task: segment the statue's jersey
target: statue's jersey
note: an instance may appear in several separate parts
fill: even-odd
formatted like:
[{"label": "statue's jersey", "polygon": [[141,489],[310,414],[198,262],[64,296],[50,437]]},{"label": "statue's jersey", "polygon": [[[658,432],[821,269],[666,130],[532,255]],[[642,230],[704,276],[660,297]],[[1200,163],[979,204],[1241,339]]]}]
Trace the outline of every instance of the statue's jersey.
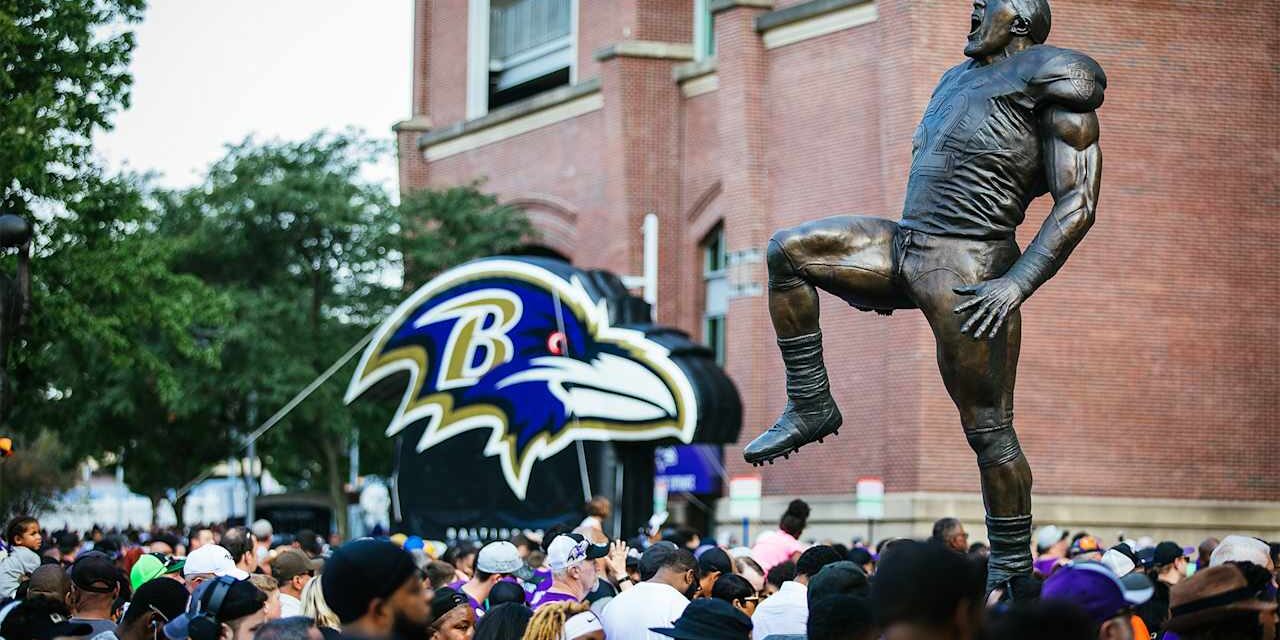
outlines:
[{"label": "statue's jersey", "polygon": [[1010,238],[1032,200],[1047,191],[1040,128],[1041,109],[1051,105],[1078,112],[1089,112],[1101,105],[1106,79],[1100,65],[1082,53],[1044,45],[1038,45],[983,67],[970,60],[945,72],[913,137],[913,156],[901,227],[932,234],[984,238]]}]

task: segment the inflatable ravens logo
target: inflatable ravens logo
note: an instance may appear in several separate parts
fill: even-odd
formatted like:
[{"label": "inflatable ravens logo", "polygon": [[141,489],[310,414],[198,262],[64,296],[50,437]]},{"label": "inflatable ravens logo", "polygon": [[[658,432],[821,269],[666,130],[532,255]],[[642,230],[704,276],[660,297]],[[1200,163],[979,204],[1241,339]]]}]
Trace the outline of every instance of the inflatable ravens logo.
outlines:
[{"label": "inflatable ravens logo", "polygon": [[693,438],[697,413],[694,389],[665,347],[647,338],[642,331],[612,325],[606,304],[589,294],[576,269],[535,259],[491,258],[468,263],[444,273],[417,290],[377,329],[357,368],[345,397],[348,403],[396,373],[408,373],[407,387],[386,432],[391,437],[418,422],[426,423],[415,449],[420,453],[466,430],[490,429],[484,455],[498,457],[507,482],[518,498],[524,499],[533,463],[558,453],[577,440],[648,440],[674,438],[687,443]]}]

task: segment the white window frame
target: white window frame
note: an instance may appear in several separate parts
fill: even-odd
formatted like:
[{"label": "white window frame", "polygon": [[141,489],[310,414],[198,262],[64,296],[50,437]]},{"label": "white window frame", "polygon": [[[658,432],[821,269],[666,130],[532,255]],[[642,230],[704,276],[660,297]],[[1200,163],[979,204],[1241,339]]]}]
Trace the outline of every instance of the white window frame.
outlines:
[{"label": "white window frame", "polygon": [[[466,105],[465,116],[468,121],[488,114],[490,46],[489,30],[490,0],[468,0],[467,73]],[[576,84],[578,80],[579,0],[570,0],[570,84]]]}]

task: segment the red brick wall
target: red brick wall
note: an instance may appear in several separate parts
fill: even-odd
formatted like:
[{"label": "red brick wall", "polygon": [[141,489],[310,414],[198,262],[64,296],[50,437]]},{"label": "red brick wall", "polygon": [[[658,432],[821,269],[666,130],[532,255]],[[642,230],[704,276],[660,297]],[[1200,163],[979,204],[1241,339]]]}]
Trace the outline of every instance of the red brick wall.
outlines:
[{"label": "red brick wall", "polygon": [[[1280,142],[1275,25],[1280,19],[1277,3],[1193,3],[1056,0],[1053,43],[1088,51],[1106,68],[1111,82],[1101,116],[1105,173],[1097,223],[1062,272],[1025,306],[1016,422],[1042,494],[1280,500],[1280,476],[1274,472],[1274,440],[1279,436],[1280,276],[1276,221]],[[854,212],[896,218],[901,207],[913,129],[941,72],[960,61],[970,8],[967,2],[881,0],[876,22],[766,52],[751,25],[759,10],[740,7],[717,16],[718,91],[684,100],[670,77],[671,61],[618,59],[596,64],[589,52],[616,40],[690,38],[683,1],[627,0],[615,14],[581,3],[580,78],[602,77],[604,110],[431,164],[429,173],[405,159],[401,180],[442,185],[488,176],[488,187],[509,200],[541,193],[562,200],[577,216],[535,211],[535,222],[564,236],[566,220],[577,221],[571,257],[580,265],[633,273],[639,268],[638,216],[653,207],[664,218],[660,320],[700,334],[701,274],[697,242],[723,218],[730,250],[762,247],[772,229],[823,215]],[[976,491],[975,465],[936,369],[931,335],[918,312],[901,312],[889,318],[855,312],[825,293],[822,298],[828,362],[847,425],[838,438],[764,471],[766,493],[850,493],[857,475],[883,475],[888,491]],[[727,366],[741,390],[745,407],[744,442],[770,423],[783,403],[781,370],[762,296],[731,302]],[[432,2],[429,114],[438,127],[461,119],[465,102],[465,4],[462,0]],[[1018,239],[1027,243],[1049,209],[1044,198],[1031,211]],[[763,266],[744,266],[737,276],[763,281]],[[726,449],[729,471],[744,472],[735,448]]]}]

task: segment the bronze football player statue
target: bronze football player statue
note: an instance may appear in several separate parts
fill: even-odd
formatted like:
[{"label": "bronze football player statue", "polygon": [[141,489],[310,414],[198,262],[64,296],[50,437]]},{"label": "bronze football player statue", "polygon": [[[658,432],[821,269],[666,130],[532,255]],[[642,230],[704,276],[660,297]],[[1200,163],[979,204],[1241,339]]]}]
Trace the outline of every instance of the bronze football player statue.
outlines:
[{"label": "bronze football player statue", "polygon": [[[901,221],[851,215],[824,219],[777,232],[768,245],[769,309],[785,365],[788,402],[779,421],[747,446],[743,455],[749,463],[762,464],[838,432],[843,419],[831,395],[823,359],[817,288],[828,291],[860,310],[888,314],[897,309],[921,309],[935,334],[940,371],[979,466],[991,548],[988,590],[1015,575],[1031,573],[1031,473],[1013,429],[1013,393],[1021,330],[1019,306],[1060,268],[1094,222],[1101,174],[1097,110],[1102,105],[1106,78],[1098,63],[1080,52],[1045,45],[1051,22],[1048,0],[976,0],[965,55],[970,59],[943,74],[913,138],[913,156]],[[1053,195],[1054,207],[1026,251],[1021,253],[1014,236],[1030,202],[1044,192]]]}]

